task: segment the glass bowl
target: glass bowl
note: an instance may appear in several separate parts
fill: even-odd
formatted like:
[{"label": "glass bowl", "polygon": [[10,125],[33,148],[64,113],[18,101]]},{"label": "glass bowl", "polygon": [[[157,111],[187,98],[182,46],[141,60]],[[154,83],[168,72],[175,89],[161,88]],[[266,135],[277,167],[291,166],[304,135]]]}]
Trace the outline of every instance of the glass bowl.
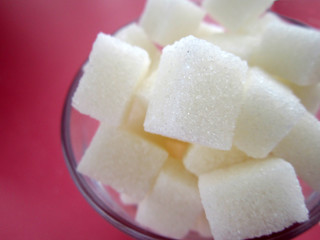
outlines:
[{"label": "glass bowl", "polygon": [[[68,93],[65,103],[63,112],[61,133],[62,135],[62,144],[66,163],[70,173],[75,183],[82,194],[92,207],[105,219],[119,229],[135,238],[152,240],[157,239],[170,239],[158,235],[140,227],[139,225],[135,223],[134,218],[136,207],[123,204],[118,193],[111,188],[103,185],[96,181],[84,176],[76,171],[77,165],[89,144],[98,126],[98,122],[90,117],[81,114],[71,106],[71,99],[76,89],[83,72],[81,68],[75,78]],[[307,186],[302,183],[303,190],[306,200],[307,206],[310,212],[310,217],[309,221],[300,224],[296,224],[285,230],[267,237],[263,237],[258,239],[291,239],[306,231],[320,221],[320,193],[312,192]],[[185,239],[191,240],[196,239],[206,239],[199,236],[195,233],[190,233]]]},{"label": "glass bowl", "polygon": [[[158,239],[167,240],[171,239],[154,233],[140,226],[135,222],[134,218],[136,210],[136,206],[123,204],[118,193],[110,187],[105,186],[98,182],[77,172],[77,166],[90,142],[99,124],[97,121],[85,115],[81,114],[71,106],[72,97],[78,85],[80,79],[83,73],[83,67],[81,67],[76,75],[68,92],[64,105],[61,127],[62,148],[63,148],[66,164],[74,182],[84,197],[93,208],[105,219],[117,228],[129,235],[137,239],[150,240]],[[320,221],[320,193],[314,192],[301,181],[306,203],[309,210],[310,219],[306,222],[292,225],[292,226],[280,232],[267,236],[261,237],[255,239],[285,240],[293,238],[303,233]],[[188,240],[203,240],[209,238],[204,238],[192,231],[183,239]]]}]

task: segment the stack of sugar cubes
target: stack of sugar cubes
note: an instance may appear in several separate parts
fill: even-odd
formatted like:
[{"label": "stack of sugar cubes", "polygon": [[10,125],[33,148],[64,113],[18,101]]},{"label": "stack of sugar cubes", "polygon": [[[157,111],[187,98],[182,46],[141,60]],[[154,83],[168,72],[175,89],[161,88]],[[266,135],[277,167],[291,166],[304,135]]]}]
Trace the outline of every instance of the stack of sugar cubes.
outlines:
[{"label": "stack of sugar cubes", "polygon": [[316,191],[320,191],[320,122],[315,116],[320,104],[320,32],[314,29],[294,25],[267,11],[275,0],[204,0],[199,4],[186,0],[148,0],[138,23],[130,23],[111,36],[100,32],[94,44],[72,103],[77,110],[100,121],[100,126],[78,166],[79,172],[115,189],[119,193],[124,204],[137,204],[136,222],[144,228],[167,237],[179,239],[186,237],[191,230],[204,237],[212,237],[216,240],[248,239],[279,232],[295,223],[308,221],[308,212],[297,176]]}]

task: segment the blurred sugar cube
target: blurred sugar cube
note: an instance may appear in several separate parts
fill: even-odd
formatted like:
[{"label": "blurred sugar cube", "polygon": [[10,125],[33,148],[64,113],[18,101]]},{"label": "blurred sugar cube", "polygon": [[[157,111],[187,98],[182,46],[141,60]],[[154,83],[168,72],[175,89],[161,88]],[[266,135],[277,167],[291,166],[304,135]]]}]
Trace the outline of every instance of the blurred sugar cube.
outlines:
[{"label": "blurred sugar cube", "polygon": [[306,86],[302,86],[295,84],[292,82],[282,78],[277,78],[278,81],[286,86],[291,89],[294,94],[299,98],[301,102],[309,112],[315,115],[318,111],[320,107],[320,83],[318,83]]},{"label": "blurred sugar cube", "polygon": [[151,65],[150,67],[151,71],[155,69],[158,64],[161,53],[160,51],[151,40],[142,27],[136,23],[132,23],[128,25],[127,25],[116,32],[114,36],[117,38],[122,40],[134,46],[137,46],[147,51],[149,55],[151,61]]},{"label": "blurred sugar cube", "polygon": [[229,31],[237,31],[258,19],[260,15],[261,15],[272,5],[275,0],[240,0],[242,1],[236,0],[204,0],[202,6],[207,10],[211,17],[217,21]]},{"label": "blurred sugar cube", "polygon": [[306,110],[302,105],[299,100],[292,92],[260,69],[256,68],[251,68],[248,74],[248,79],[245,86],[245,95],[244,100],[239,117],[237,121],[237,126],[235,131],[234,144],[248,155],[255,158],[265,158],[273,149],[289,132],[299,120]]},{"label": "blurred sugar cube", "polygon": [[289,134],[279,143],[273,151],[274,155],[282,158],[290,162],[294,167],[299,177],[300,177],[316,191],[320,191],[320,123],[318,119],[310,113],[306,112],[295,127],[291,130]]},{"label": "blurred sugar cube", "polygon": [[157,48],[146,33],[145,32],[143,28],[136,23],[132,23],[128,25],[127,25],[119,30],[115,33],[115,37],[120,39],[131,44],[131,45],[140,47],[144,49],[148,52],[151,59],[158,55],[159,54],[159,50]]},{"label": "blurred sugar cube", "polygon": [[320,76],[320,32],[311,28],[303,27],[283,22],[273,22],[268,25],[263,33],[261,42],[252,55],[250,62],[251,64],[259,66],[272,74],[273,74],[299,85],[309,85],[317,83],[320,81],[319,74]]},{"label": "blurred sugar cube", "polygon": [[218,46],[225,51],[232,53],[238,56],[242,59],[247,61],[252,58],[251,57],[253,51],[260,43],[260,37],[259,35],[236,33],[216,33],[204,38],[208,41]]},{"label": "blurred sugar cube", "polygon": [[148,0],[145,7],[140,19],[140,24],[151,38],[155,42],[163,46],[173,43],[181,38],[195,33],[205,14],[205,13],[200,7],[188,0]]}]

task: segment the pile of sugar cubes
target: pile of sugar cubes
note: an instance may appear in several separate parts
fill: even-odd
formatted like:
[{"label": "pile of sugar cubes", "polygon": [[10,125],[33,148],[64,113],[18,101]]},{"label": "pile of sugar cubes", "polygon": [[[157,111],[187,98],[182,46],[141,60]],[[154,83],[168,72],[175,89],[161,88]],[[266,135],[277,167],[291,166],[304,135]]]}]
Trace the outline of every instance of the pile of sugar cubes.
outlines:
[{"label": "pile of sugar cubes", "polygon": [[193,2],[189,0],[148,0],[138,22],[127,25],[111,36],[100,32],[94,44],[72,103],[77,110],[100,121],[100,125],[91,143],[78,166],[78,171],[118,191],[124,204],[135,204],[137,208],[135,220],[141,226],[166,237],[181,239],[191,231],[196,231],[199,235],[217,240],[249,239],[278,232],[297,222],[308,221],[308,213],[297,175],[316,191],[320,191],[320,122],[315,116],[320,104],[320,32],[314,29],[293,24],[267,11],[275,0],[208,0]]}]

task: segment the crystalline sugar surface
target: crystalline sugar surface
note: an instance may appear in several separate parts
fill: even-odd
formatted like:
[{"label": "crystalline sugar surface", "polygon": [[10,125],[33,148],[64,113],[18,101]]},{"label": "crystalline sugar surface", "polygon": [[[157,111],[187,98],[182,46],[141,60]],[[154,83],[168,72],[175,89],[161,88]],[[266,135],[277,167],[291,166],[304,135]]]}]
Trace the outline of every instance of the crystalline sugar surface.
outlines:
[{"label": "crystalline sugar surface", "polygon": [[156,77],[153,95],[150,100],[144,125],[145,130],[154,133],[188,142],[195,143],[219,149],[227,150],[231,148],[235,125],[240,109],[243,93],[243,84],[246,78],[247,64],[238,57],[226,52],[206,41],[191,36],[184,38],[172,45],[165,47],[162,55]]},{"label": "crystalline sugar surface", "polygon": [[89,57],[89,61],[86,65],[84,75],[80,80],[79,85],[72,99],[72,105],[81,112],[101,121],[107,122],[111,125],[116,126],[120,125],[128,109],[128,104],[130,103],[133,92],[140,80],[144,77],[148,70],[150,62],[147,52],[141,48],[132,46],[124,42],[109,35],[99,33]]},{"label": "crystalline sugar surface", "polygon": [[297,97],[289,90],[258,68],[252,68],[248,75],[248,80],[246,84],[246,91],[244,100],[238,120],[235,132],[234,142],[237,147],[248,155],[257,158],[265,158],[273,149],[289,132],[299,120],[306,110],[302,105]]},{"label": "crystalline sugar surface", "polygon": [[273,151],[274,154],[290,162],[294,167],[298,175],[316,191],[320,191],[320,127],[320,123],[318,119],[311,114],[307,112],[303,116],[298,123],[290,132],[276,147]]},{"label": "crystalline sugar surface", "polygon": [[153,184],[155,179],[168,156],[168,154],[165,150],[138,136],[124,130],[111,128],[103,123],[99,128],[90,145],[86,151],[78,166],[77,170],[82,173],[107,185],[109,185],[119,192],[127,195],[136,200],[141,200],[150,189]]},{"label": "crystalline sugar surface", "polygon": [[234,165],[228,168],[224,168],[199,176],[199,187],[201,199],[215,240],[236,239],[249,239],[279,231],[291,225],[296,222],[302,222],[308,219],[308,211],[304,203],[304,200],[299,183],[293,168],[290,164],[280,159],[270,159],[262,161],[255,160]]}]

